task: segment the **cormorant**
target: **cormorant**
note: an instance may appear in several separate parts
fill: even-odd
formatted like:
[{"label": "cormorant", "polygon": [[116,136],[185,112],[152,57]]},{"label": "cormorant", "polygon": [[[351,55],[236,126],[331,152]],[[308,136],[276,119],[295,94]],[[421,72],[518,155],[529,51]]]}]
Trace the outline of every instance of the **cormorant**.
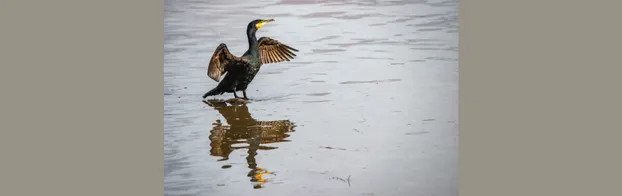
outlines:
[{"label": "cormorant", "polygon": [[[247,35],[249,46],[248,50],[240,57],[235,56],[228,50],[226,45],[222,42],[215,50],[208,66],[207,75],[217,82],[220,82],[216,87],[203,95],[204,100],[208,96],[220,95],[224,93],[233,93],[235,98],[239,98],[235,91],[243,91],[243,99],[248,100],[246,92],[247,87],[251,82],[260,69],[263,64],[274,63],[289,61],[296,56],[292,51],[298,52],[298,50],[291,47],[271,38],[267,37],[256,38],[255,33],[267,23],[275,21],[272,19],[266,20],[258,19],[250,22],[247,27]],[[222,81],[220,80],[221,75],[227,73]]]}]

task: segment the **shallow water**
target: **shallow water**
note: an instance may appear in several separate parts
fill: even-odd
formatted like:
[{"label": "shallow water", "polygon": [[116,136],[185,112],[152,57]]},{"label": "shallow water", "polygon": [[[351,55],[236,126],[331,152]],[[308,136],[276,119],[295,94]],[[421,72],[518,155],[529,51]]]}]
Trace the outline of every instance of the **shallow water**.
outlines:
[{"label": "shallow water", "polygon": [[[346,1],[292,0],[270,1],[209,0],[165,0],[164,91],[164,195],[176,196],[187,195],[225,196],[252,195],[421,195],[458,196],[458,1]],[[200,96],[218,84],[206,76],[206,67],[217,44],[225,43],[234,55],[242,55],[248,47],[245,32],[247,23],[256,18],[275,18],[275,22],[266,25],[258,31],[257,37],[268,36],[300,50],[291,62],[264,65],[248,89],[250,104],[234,106],[215,101],[203,103]],[[211,98],[229,99],[232,93]]]}]

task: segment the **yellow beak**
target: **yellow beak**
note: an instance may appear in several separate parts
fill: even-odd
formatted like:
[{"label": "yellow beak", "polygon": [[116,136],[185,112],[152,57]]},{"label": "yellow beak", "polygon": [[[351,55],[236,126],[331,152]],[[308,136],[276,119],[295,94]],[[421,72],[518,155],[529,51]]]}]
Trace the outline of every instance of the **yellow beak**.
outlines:
[{"label": "yellow beak", "polygon": [[272,22],[275,20],[273,19],[269,19],[267,20],[263,20],[260,22],[256,24],[256,28],[259,29],[265,25],[267,23]]}]

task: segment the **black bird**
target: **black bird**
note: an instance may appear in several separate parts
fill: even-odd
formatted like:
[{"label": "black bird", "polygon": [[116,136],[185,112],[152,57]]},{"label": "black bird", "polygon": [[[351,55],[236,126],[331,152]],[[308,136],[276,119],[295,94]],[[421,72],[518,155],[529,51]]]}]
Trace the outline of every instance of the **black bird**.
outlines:
[{"label": "black bird", "polygon": [[[203,95],[204,99],[209,96],[220,95],[224,93],[233,93],[235,98],[239,98],[236,92],[243,91],[243,99],[248,100],[246,89],[258,72],[263,64],[274,63],[289,61],[296,56],[292,51],[298,52],[298,50],[291,47],[271,38],[267,37],[256,38],[256,32],[267,23],[275,21],[272,19],[266,20],[258,19],[250,22],[247,28],[247,36],[249,45],[249,49],[240,57],[234,56],[227,48],[226,44],[222,43],[215,50],[208,66],[207,75],[217,82],[220,82],[216,87]],[[227,73],[221,82],[220,78],[220,76]]]}]

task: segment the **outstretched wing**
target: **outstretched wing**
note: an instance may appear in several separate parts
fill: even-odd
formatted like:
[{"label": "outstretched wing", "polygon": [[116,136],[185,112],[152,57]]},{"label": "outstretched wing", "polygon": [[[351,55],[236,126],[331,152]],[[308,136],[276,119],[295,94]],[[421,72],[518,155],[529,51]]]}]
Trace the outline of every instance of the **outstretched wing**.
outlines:
[{"label": "outstretched wing", "polygon": [[223,42],[215,50],[211,59],[209,63],[207,75],[214,80],[218,82],[221,76],[227,72],[228,68],[233,62],[242,60],[242,59],[231,54],[227,47]]},{"label": "outstretched wing", "polygon": [[298,50],[291,47],[282,43],[277,40],[272,39],[268,37],[261,37],[258,41],[260,58],[262,64],[275,63],[286,61],[290,61],[292,59],[296,56],[292,51],[298,52]]}]

